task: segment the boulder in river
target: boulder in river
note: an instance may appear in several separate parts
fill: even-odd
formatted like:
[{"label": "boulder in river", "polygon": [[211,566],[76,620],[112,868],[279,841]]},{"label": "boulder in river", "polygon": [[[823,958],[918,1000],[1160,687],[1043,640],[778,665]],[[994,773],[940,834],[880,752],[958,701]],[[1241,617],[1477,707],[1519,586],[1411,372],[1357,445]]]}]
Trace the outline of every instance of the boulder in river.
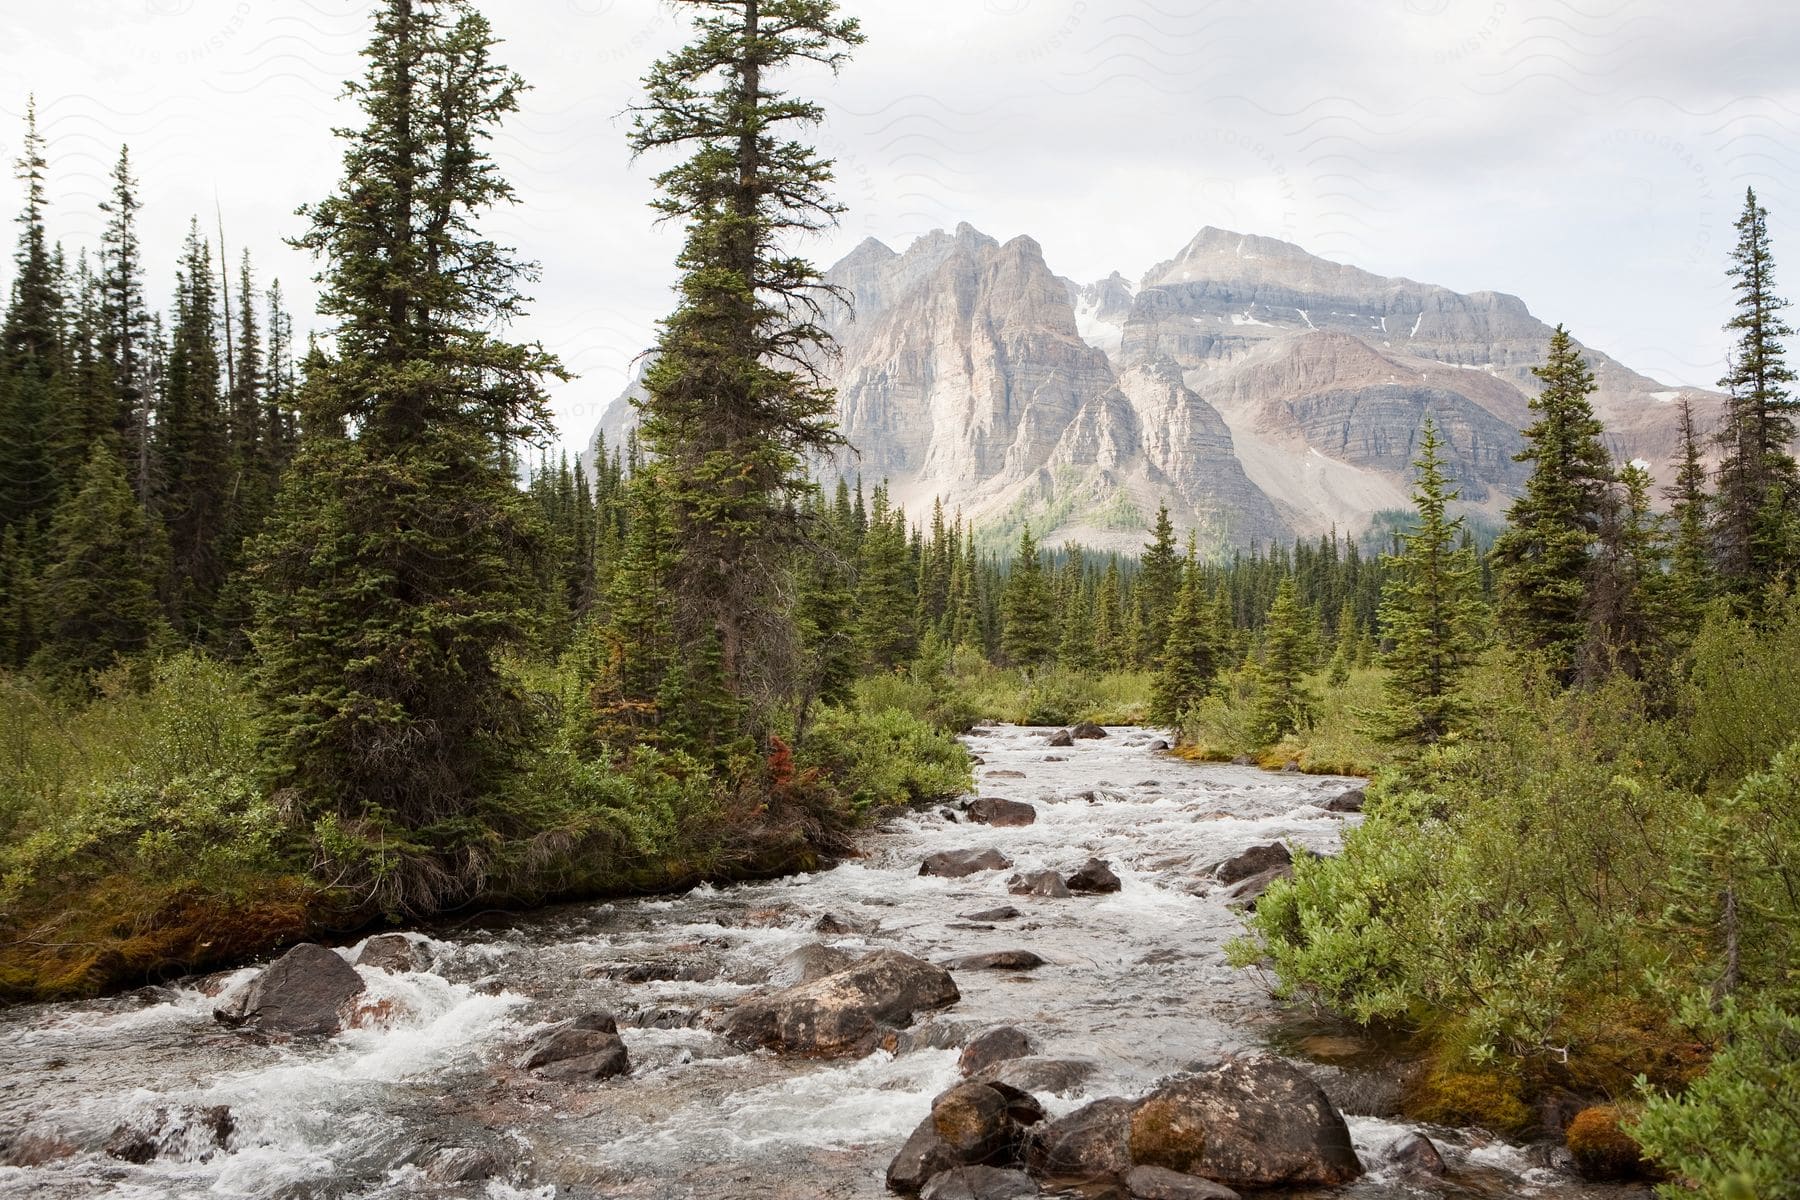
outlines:
[{"label": "boulder in river", "polygon": [[1213,869],[1214,876],[1222,883],[1232,884],[1280,866],[1290,864],[1292,860],[1291,852],[1285,844],[1277,842],[1250,848],[1217,864]]},{"label": "boulder in river", "polygon": [[1360,785],[1346,789],[1327,800],[1320,806],[1326,811],[1336,813],[1361,813],[1366,799],[1366,786]]},{"label": "boulder in river", "polygon": [[1446,1164],[1436,1146],[1422,1133],[1415,1131],[1403,1135],[1389,1144],[1382,1154],[1386,1159],[1399,1165],[1408,1172],[1432,1176],[1443,1176],[1447,1171]]},{"label": "boulder in river", "polygon": [[1167,1081],[1133,1107],[1129,1146],[1135,1165],[1157,1165],[1210,1179],[1234,1188],[1335,1187],[1356,1179],[1363,1173],[1343,1118],[1317,1084],[1297,1067],[1273,1056],[1252,1055],[1233,1058]]},{"label": "boulder in river", "polygon": [[1104,728],[1092,722],[1083,721],[1077,724],[1070,729],[1071,738],[1079,740],[1103,739],[1108,736]]},{"label": "boulder in river", "polygon": [[1167,740],[1161,739],[1156,739],[1149,744],[1148,749],[1153,752],[1165,752],[1171,749],[1171,745]]},{"label": "boulder in river", "polygon": [[1047,745],[1054,747],[1072,747],[1074,740],[1070,729],[1061,729],[1049,735],[1047,739]]},{"label": "boulder in river", "polygon": [[790,952],[777,963],[769,975],[768,982],[776,986],[787,987],[819,979],[849,967],[859,956],[855,952],[818,943],[809,943]]},{"label": "boulder in river", "polygon": [[1044,1181],[1072,1181],[1122,1178],[1132,1167],[1129,1143],[1133,1101],[1116,1097],[1094,1101],[1033,1130],[1026,1146],[1027,1168],[1034,1177]]},{"label": "boulder in river", "polygon": [[1262,894],[1277,880],[1290,879],[1293,875],[1293,867],[1288,864],[1281,864],[1242,880],[1230,887],[1225,894],[1230,905],[1235,908],[1253,910]]},{"label": "boulder in river", "polygon": [[919,872],[920,876],[936,876],[948,878],[961,878],[981,871],[1007,869],[1013,864],[997,849],[989,848],[984,850],[958,850],[938,852],[929,856],[922,862]]},{"label": "boulder in river", "polygon": [[1003,827],[1016,827],[1029,826],[1035,822],[1037,814],[1035,807],[1027,803],[998,798],[979,798],[969,803],[965,811],[969,820],[977,823]]},{"label": "boulder in river", "polygon": [[1068,898],[1071,894],[1065,881],[1059,872],[1048,870],[1016,874],[1008,879],[1007,884],[1010,894],[1051,898]]},{"label": "boulder in river", "polygon": [[208,1161],[215,1152],[225,1149],[237,1125],[228,1105],[202,1107],[189,1106],[173,1111],[158,1107],[148,1120],[123,1123],[114,1129],[102,1148],[109,1157],[135,1164],[145,1164],[165,1155],[173,1154],[184,1161]]},{"label": "boulder in river", "polygon": [[218,1011],[214,1016],[225,1024],[248,1024],[267,1032],[299,1036],[332,1036],[344,1028],[350,1000],[365,990],[363,977],[338,954],[318,944],[300,943],[279,957],[251,983],[238,1012]]},{"label": "boulder in river", "polygon": [[1237,1192],[1213,1181],[1155,1166],[1135,1166],[1125,1176],[1126,1189],[1131,1200],[1241,1200]]},{"label": "boulder in river", "polygon": [[1094,1059],[1054,1057],[1030,1055],[994,1063],[978,1072],[977,1078],[1007,1085],[1032,1093],[1046,1092],[1051,1094],[1069,1096],[1078,1092],[1100,1071],[1100,1063]]},{"label": "boulder in river", "polygon": [[825,1057],[860,1056],[874,1050],[884,1033],[910,1025],[916,1013],[949,1005],[961,997],[948,971],[897,950],[885,949],[868,954],[842,970],[805,983],[743,1001],[724,1016],[719,1029],[728,1040],[740,1046],[766,1048],[782,1053]]},{"label": "boulder in river", "polygon": [[358,966],[372,967],[395,973],[425,971],[430,962],[412,940],[399,933],[386,933],[370,937],[364,944],[356,960]]},{"label": "boulder in river", "polygon": [[1036,1183],[1022,1171],[981,1165],[956,1167],[933,1176],[920,1191],[920,1200],[1025,1200],[1041,1195]]},{"label": "boulder in river", "polygon": [[1043,1120],[1043,1110],[1030,1095],[1006,1086],[970,1081],[951,1088],[934,1099],[930,1113],[913,1132],[889,1166],[886,1178],[889,1189],[908,1194],[919,1192],[936,1176],[963,1166],[1011,1167],[1020,1163],[1027,1130]]},{"label": "boulder in river", "polygon": [[545,1035],[532,1045],[520,1063],[522,1069],[534,1072],[544,1078],[565,1082],[595,1082],[630,1072],[629,1056],[611,1014],[589,1014]]},{"label": "boulder in river", "polygon": [[504,1169],[502,1162],[493,1152],[484,1149],[465,1147],[447,1147],[435,1151],[423,1162],[422,1169],[427,1179],[434,1183],[443,1184],[478,1182],[500,1175]]},{"label": "boulder in river", "polygon": [[1023,779],[1027,777],[1024,772],[1011,769],[992,769],[987,772],[987,778],[994,779],[1000,778]]},{"label": "boulder in river", "polygon": [[982,910],[976,912],[961,914],[964,919],[971,921],[982,922],[999,921],[1015,919],[1022,915],[1019,909],[1010,905]]},{"label": "boulder in river", "polygon": [[1032,1040],[1024,1031],[1012,1026],[1000,1026],[986,1031],[969,1042],[963,1049],[958,1062],[959,1072],[966,1077],[974,1076],[1004,1061],[1031,1055],[1034,1049]]},{"label": "boulder in river", "polygon": [[1089,894],[1115,893],[1121,890],[1121,882],[1106,861],[1091,857],[1082,867],[1067,877],[1066,884],[1070,891]]},{"label": "boulder in river", "polygon": [[1021,949],[1011,949],[968,954],[947,961],[944,965],[950,970],[1030,970],[1043,965],[1045,960],[1033,952]]}]

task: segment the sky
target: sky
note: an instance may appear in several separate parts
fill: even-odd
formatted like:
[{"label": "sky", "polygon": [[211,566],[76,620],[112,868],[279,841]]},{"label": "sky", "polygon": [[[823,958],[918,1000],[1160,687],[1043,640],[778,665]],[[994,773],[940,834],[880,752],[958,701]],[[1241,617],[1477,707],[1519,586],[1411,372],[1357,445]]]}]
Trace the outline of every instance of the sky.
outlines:
[{"label": "sky", "polygon": [[[816,142],[836,161],[842,226],[800,247],[825,266],[868,236],[901,250],[919,235],[965,221],[996,237],[1033,236],[1055,271],[1084,282],[1118,271],[1135,280],[1208,225],[1291,240],[1328,259],[1458,289],[1508,291],[1588,344],[1670,384],[1710,386],[1722,372],[1731,297],[1723,270],[1746,186],[1766,205],[1785,295],[1800,293],[1800,23],[1782,0],[869,0],[843,0],[868,40],[838,77],[809,68],[782,81],[828,110]],[[145,204],[141,216],[152,302],[166,306],[179,245],[193,214],[210,230],[222,217],[229,256],[250,248],[260,281],[279,276],[302,330],[315,326],[311,261],[282,242],[304,228],[294,209],[331,192],[341,172],[334,127],[357,119],[340,95],[369,36],[369,0],[0,0],[0,158],[17,157],[25,98],[35,92],[51,161],[52,234],[70,248],[97,246],[110,166],[128,142]],[[653,59],[681,42],[684,8],[657,0],[477,0],[505,42],[498,55],[533,87],[494,145],[522,203],[493,216],[491,229],[541,266],[530,315],[515,331],[556,351],[578,378],[555,389],[554,407],[565,443],[583,445],[669,307],[679,233],[649,211],[657,162],[630,160],[627,112]]]}]

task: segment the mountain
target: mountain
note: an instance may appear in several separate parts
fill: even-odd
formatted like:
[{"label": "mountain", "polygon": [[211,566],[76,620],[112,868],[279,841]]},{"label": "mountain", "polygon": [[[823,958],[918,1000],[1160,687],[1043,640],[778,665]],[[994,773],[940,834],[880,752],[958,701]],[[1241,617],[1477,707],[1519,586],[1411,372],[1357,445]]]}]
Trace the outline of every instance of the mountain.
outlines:
[{"label": "mountain", "polygon": [[[1339,529],[1358,531],[1379,511],[1406,507],[1418,431],[1427,414],[1440,426],[1466,508],[1497,520],[1525,480],[1526,466],[1515,461],[1551,330],[1513,296],[1489,292],[1463,294],[1323,260],[1290,243],[1208,228],[1134,285],[1118,272],[1086,286],[1055,275],[1028,236],[1000,242],[966,225],[922,237],[902,253],[868,239],[826,273],[854,302],[830,319],[841,353],[832,367],[840,428],[853,446],[824,472],[887,481],[896,500],[919,516],[937,496],[1001,540],[1027,519],[1047,545],[1070,539],[1101,548],[1136,549],[1159,502],[1209,550]],[[1599,381],[1595,401],[1619,458],[1641,460],[1666,477],[1677,449],[1674,401],[1690,398],[1703,425],[1720,410],[1716,393],[1665,387],[1592,349],[1583,350]],[[600,431],[616,446],[635,416],[626,394],[604,416]]]}]

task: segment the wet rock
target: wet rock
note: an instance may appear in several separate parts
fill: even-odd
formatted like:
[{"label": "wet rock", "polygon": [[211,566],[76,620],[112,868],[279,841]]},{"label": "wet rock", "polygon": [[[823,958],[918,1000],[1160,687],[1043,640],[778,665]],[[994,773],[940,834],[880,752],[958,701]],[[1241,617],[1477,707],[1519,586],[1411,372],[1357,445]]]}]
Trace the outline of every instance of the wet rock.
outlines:
[{"label": "wet rock", "polygon": [[769,975],[769,983],[779,987],[789,987],[819,979],[849,967],[859,956],[856,952],[819,943],[809,943],[790,952],[779,961]]},{"label": "wet rock", "polygon": [[1048,736],[1047,745],[1060,748],[1072,747],[1074,739],[1070,729],[1061,729]]},{"label": "wet rock", "polygon": [[1095,1101],[1034,1129],[1026,1144],[1027,1171],[1040,1180],[1073,1181],[1123,1177],[1132,1167],[1129,1145],[1131,1115],[1136,1104],[1120,1097]]},{"label": "wet rock", "polygon": [[1033,952],[1019,949],[973,953],[949,960],[943,965],[952,970],[1030,970],[1045,964],[1045,960]]},{"label": "wet rock", "polygon": [[1132,1200],[1240,1200],[1238,1193],[1220,1184],[1193,1175],[1181,1173],[1154,1166],[1135,1166],[1125,1176],[1126,1189]]},{"label": "wet rock", "polygon": [[1024,895],[1051,898],[1068,898],[1070,894],[1069,888],[1060,873],[1048,870],[1016,874],[1007,880],[1008,892],[1015,895]]},{"label": "wet rock", "polygon": [[1055,762],[1059,763],[1068,761],[1067,756],[1057,755],[1044,755],[1041,761],[1046,762]]},{"label": "wet rock", "polygon": [[1407,1171],[1436,1177],[1446,1175],[1447,1167],[1438,1149],[1425,1134],[1414,1131],[1403,1135],[1389,1144],[1383,1152],[1383,1157],[1403,1167]]},{"label": "wet rock", "polygon": [[0,1165],[23,1168],[33,1168],[74,1156],[78,1150],[77,1146],[60,1132],[49,1130],[26,1130],[15,1135],[0,1147]]},{"label": "wet rock", "polygon": [[989,1082],[1002,1083],[1032,1093],[1044,1092],[1056,1095],[1071,1095],[1079,1091],[1098,1073],[1100,1064],[1092,1059],[1025,1056],[996,1063],[980,1071],[977,1077]]},{"label": "wet rock", "polygon": [[1637,1142],[1624,1127],[1624,1112],[1614,1105],[1597,1105],[1582,1110],[1568,1126],[1565,1142],[1577,1172],[1589,1181],[1630,1181],[1649,1178],[1650,1169]]},{"label": "wet rock", "polygon": [[235,1121],[228,1106],[183,1107],[174,1111],[158,1107],[147,1122],[127,1122],[115,1128],[102,1147],[107,1156],[135,1164],[144,1164],[161,1157],[204,1162],[226,1147],[235,1129]]},{"label": "wet rock", "polygon": [[1291,865],[1284,864],[1269,869],[1241,881],[1227,889],[1225,896],[1232,907],[1253,910],[1259,898],[1276,880],[1291,879],[1294,871]]},{"label": "wet rock", "polygon": [[1314,1066],[1308,1071],[1339,1110],[1347,1115],[1370,1116],[1386,1119],[1398,1118],[1403,1113],[1408,1079],[1413,1073],[1413,1065],[1403,1060],[1392,1060],[1374,1069],[1351,1069],[1329,1066]]},{"label": "wet rock", "polygon": [[1004,778],[1015,779],[1023,779],[1027,777],[1024,772],[1010,769],[994,769],[987,772],[987,778],[992,779]]},{"label": "wet rock", "polygon": [[969,820],[977,823],[1003,827],[1016,827],[1029,826],[1036,821],[1037,813],[1035,807],[1027,803],[998,798],[981,798],[970,802],[966,809]]},{"label": "wet rock", "polygon": [[1337,813],[1362,813],[1366,795],[1366,786],[1355,786],[1341,792],[1324,802],[1321,806],[1325,811]]},{"label": "wet rock", "polygon": [[960,1167],[977,1166],[1010,1167],[1019,1163],[1028,1129],[1043,1120],[1043,1110],[1032,1097],[1014,1088],[969,1080],[934,1098],[931,1112],[914,1131],[887,1169],[888,1188],[905,1193],[917,1192],[936,1176]]},{"label": "wet rock", "polygon": [[1234,1188],[1338,1186],[1361,1176],[1362,1170],[1343,1119],[1317,1084],[1294,1065],[1265,1055],[1234,1058],[1168,1081],[1138,1104],[1134,1112],[1144,1115],[1132,1121],[1131,1148],[1138,1163],[1186,1170]]},{"label": "wet rock", "polygon": [[1285,844],[1277,842],[1250,848],[1217,864],[1212,870],[1212,874],[1222,883],[1231,884],[1280,866],[1290,864],[1292,860],[1291,852]]},{"label": "wet rock", "polygon": [[[595,1082],[630,1072],[629,1055],[615,1028],[589,1028],[572,1025],[547,1035],[533,1044],[519,1064],[522,1069],[535,1072],[543,1078],[564,1082]],[[613,1026],[613,1019],[608,1016],[592,1023]]]},{"label": "wet rock", "polygon": [[937,813],[948,822],[953,823],[959,823],[960,819],[955,811],[947,807],[940,807]]},{"label": "wet rock", "polygon": [[920,876],[936,876],[948,878],[959,878],[983,871],[1009,868],[1013,864],[998,849],[989,848],[984,850],[944,851],[930,855],[922,863],[919,872]]},{"label": "wet rock", "polygon": [[1149,743],[1148,749],[1153,752],[1165,752],[1171,749],[1171,745],[1167,740],[1161,739],[1156,739]]},{"label": "wet rock", "polygon": [[1122,883],[1106,861],[1091,857],[1084,865],[1067,878],[1066,884],[1070,891],[1088,894],[1114,893],[1120,891]]},{"label": "wet rock", "polygon": [[871,933],[876,926],[875,922],[842,917],[828,912],[819,916],[811,925],[812,931],[830,936],[836,936]]},{"label": "wet rock", "polygon": [[885,1178],[887,1189],[903,1194],[918,1194],[931,1179],[961,1165],[936,1130],[932,1118],[928,1115],[914,1130],[888,1167]]},{"label": "wet rock", "polygon": [[650,1007],[633,1011],[623,1019],[629,1027],[666,1030],[696,1027],[700,1022],[702,1015],[698,1010]]},{"label": "wet rock", "polygon": [[1009,905],[960,915],[964,918],[971,921],[1001,921],[1015,919],[1021,915],[1020,910]]},{"label": "wet rock", "polygon": [[933,1176],[920,1191],[920,1200],[1019,1200],[1040,1195],[1037,1185],[1029,1176],[1018,1170],[976,1165],[956,1167]]},{"label": "wet rock", "polygon": [[958,1070],[966,1077],[975,1076],[1005,1061],[1030,1056],[1035,1048],[1028,1034],[1014,1026],[1001,1026],[989,1030],[972,1040],[964,1048],[958,1062]]},{"label": "wet rock", "polygon": [[427,969],[429,963],[425,955],[404,934],[389,933],[373,936],[366,941],[356,960],[357,965],[380,969],[395,973],[415,972]]},{"label": "wet rock", "polygon": [[915,1026],[895,1032],[891,1037],[884,1038],[884,1047],[897,1056],[925,1049],[954,1049],[965,1046],[974,1034],[974,1027],[966,1022],[938,1018],[925,1021]]},{"label": "wet rock", "polygon": [[1085,721],[1077,724],[1069,731],[1073,739],[1084,740],[1105,739],[1108,735],[1104,728],[1094,723]]},{"label": "wet rock", "polygon": [[970,755],[969,760],[972,765],[984,765],[986,761],[985,758],[979,755]]},{"label": "wet rock", "polygon": [[1082,793],[1077,797],[1091,804],[1122,801],[1127,798],[1122,793],[1100,789],[1094,789]]},{"label": "wet rock", "polygon": [[422,1165],[425,1176],[434,1183],[449,1184],[487,1180],[501,1174],[504,1168],[499,1158],[489,1150],[463,1147],[451,1147],[438,1150],[428,1157]]},{"label": "wet rock", "polygon": [[945,925],[946,930],[974,931],[989,932],[995,931],[998,927],[992,924],[969,922],[950,922]]},{"label": "wet rock", "polygon": [[366,983],[353,967],[333,951],[314,943],[302,943],[285,952],[258,976],[245,994],[241,1013],[215,1012],[215,1017],[228,1024],[247,1023],[263,1031],[298,1036],[330,1036],[344,1029],[350,1000],[364,991]]},{"label": "wet rock", "polygon": [[738,1046],[767,1048],[782,1053],[830,1057],[866,1054],[878,1044],[884,1032],[910,1025],[916,1013],[953,1003],[961,997],[948,971],[923,960],[888,948],[866,955],[841,971],[767,995],[749,998],[727,1013],[719,1025],[723,1035]]}]

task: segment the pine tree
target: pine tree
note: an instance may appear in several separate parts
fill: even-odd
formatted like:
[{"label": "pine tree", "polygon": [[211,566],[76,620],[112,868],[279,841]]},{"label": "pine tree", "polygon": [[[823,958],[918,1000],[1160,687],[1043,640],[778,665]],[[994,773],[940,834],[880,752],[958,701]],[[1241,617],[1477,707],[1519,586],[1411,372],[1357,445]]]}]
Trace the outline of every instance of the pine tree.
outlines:
[{"label": "pine tree", "polygon": [[853,537],[847,503],[833,510],[817,510],[815,519],[822,528],[813,540],[817,549],[803,561],[797,615],[804,663],[802,703],[796,721],[797,738],[804,735],[806,720],[811,703],[838,704],[848,702],[863,656],[854,617],[855,607]]},{"label": "pine tree", "polygon": [[1669,581],[1664,568],[1666,540],[1661,519],[1651,511],[1650,494],[1652,479],[1647,470],[1629,463],[1618,472],[1619,484],[1604,515],[1590,579],[1587,607],[1591,630],[1578,668],[1578,678],[1593,683],[1618,670],[1632,678],[1644,678],[1670,628]]},{"label": "pine tree", "polygon": [[70,684],[86,683],[96,673],[155,647],[165,628],[157,590],[167,570],[166,547],[159,528],[133,497],[116,447],[97,440],[71,494],[53,517],[50,536],[50,559],[40,582],[41,643],[32,665]]},{"label": "pine tree", "polygon": [[1255,674],[1256,689],[1252,725],[1258,740],[1266,746],[1311,726],[1316,712],[1317,700],[1303,682],[1314,652],[1314,623],[1306,607],[1300,602],[1294,577],[1286,574],[1279,583],[1265,623],[1263,655]]},{"label": "pine tree", "polygon": [[[1402,536],[1404,551],[1389,562],[1379,619],[1391,647],[1386,657],[1384,733],[1394,740],[1422,744],[1434,743],[1453,731],[1466,712],[1458,683],[1478,652],[1482,617],[1478,564],[1472,546],[1456,544],[1464,530],[1464,518],[1448,516],[1449,508],[1461,495],[1449,485],[1435,425],[1428,417],[1422,432],[1413,495],[1419,523]],[[1345,654],[1341,630],[1339,655]]]},{"label": "pine tree", "polygon": [[60,489],[52,432],[53,422],[62,420],[67,385],[62,344],[63,302],[59,272],[49,247],[45,225],[47,164],[43,140],[37,132],[35,102],[28,100],[23,152],[16,164],[17,177],[25,189],[25,205],[17,220],[21,228],[10,297],[0,329],[0,447],[4,452],[4,467],[0,471],[0,530],[20,525],[21,537],[31,541],[59,499]]},{"label": "pine tree", "polygon": [[1095,665],[1102,671],[1120,670],[1124,665],[1125,636],[1122,617],[1122,583],[1117,554],[1109,558],[1108,565],[1098,587],[1095,601],[1094,636]]},{"label": "pine tree", "polygon": [[1134,658],[1141,669],[1154,669],[1168,638],[1169,620],[1174,608],[1182,580],[1183,570],[1174,530],[1166,505],[1161,505],[1158,511],[1151,540],[1142,556],[1136,589],[1139,618],[1139,639]]},{"label": "pine tree", "polygon": [[1019,545],[1005,584],[1002,612],[1002,654],[1008,664],[1029,668],[1044,664],[1051,657],[1055,644],[1053,597],[1044,576],[1037,544],[1027,523],[1023,528]]},{"label": "pine tree", "polygon": [[598,744],[617,754],[628,755],[637,743],[657,741],[656,730],[663,720],[662,701],[678,689],[667,686],[678,656],[668,591],[676,554],[674,535],[656,466],[632,476],[627,486],[628,534],[615,566],[605,605],[606,616],[600,632],[598,661],[586,665],[594,682],[589,698],[594,715],[593,733]]},{"label": "pine tree", "polygon": [[1591,560],[1614,474],[1602,440],[1603,429],[1589,401],[1595,380],[1566,330],[1559,325],[1552,336],[1548,362],[1533,371],[1546,385],[1530,404],[1538,419],[1525,432],[1527,446],[1516,458],[1535,465],[1523,492],[1508,511],[1509,526],[1492,547],[1499,602],[1499,621],[1509,646],[1542,653],[1553,671],[1567,680],[1588,632],[1587,595]]},{"label": "pine tree", "polygon": [[1055,656],[1059,665],[1074,671],[1088,671],[1094,668],[1095,663],[1093,598],[1087,586],[1085,555],[1078,546],[1071,544],[1066,547],[1067,561],[1059,579],[1060,636]]},{"label": "pine tree", "polygon": [[1160,724],[1177,725],[1186,713],[1208,693],[1219,673],[1218,632],[1212,626],[1213,605],[1205,593],[1195,539],[1190,535],[1182,583],[1152,692],[1151,717]]},{"label": "pine tree", "polygon": [[1328,666],[1327,685],[1335,690],[1341,688],[1349,682],[1352,667],[1357,663],[1358,639],[1353,602],[1346,597],[1341,606],[1336,628],[1334,650]]},{"label": "pine tree", "polygon": [[289,790],[337,870],[389,912],[425,912],[480,890],[494,837],[507,833],[504,809],[495,809],[531,735],[532,711],[495,661],[502,650],[528,641],[537,603],[531,589],[541,530],[509,475],[510,443],[550,432],[542,381],[561,367],[538,346],[503,341],[498,331],[522,311],[518,282],[534,271],[477,231],[482,215],[515,197],[484,147],[505,114],[515,111],[523,81],[492,62],[490,25],[463,0],[386,0],[377,17],[365,77],[349,87],[364,116],[362,128],[345,131],[344,177],[336,194],[303,210],[311,229],[296,243],[324,260],[320,311],[335,323],[333,354],[311,354],[302,401],[307,438],[261,544],[256,631],[273,782]]},{"label": "pine tree", "polygon": [[879,670],[891,670],[910,660],[918,644],[913,623],[915,613],[904,510],[890,510],[886,484],[876,488],[871,511],[866,518],[867,526],[862,538],[856,589],[859,626],[858,637],[868,662]]},{"label": "pine tree", "polygon": [[1670,502],[1669,519],[1673,529],[1668,588],[1670,615],[1679,633],[1691,632],[1697,623],[1699,615],[1712,593],[1714,581],[1707,530],[1709,498],[1706,492],[1707,475],[1690,405],[1684,398],[1680,405],[1681,458],[1675,479],[1663,494]]},{"label": "pine tree", "polygon": [[1759,595],[1771,581],[1792,570],[1800,553],[1800,473],[1791,452],[1796,401],[1789,387],[1796,375],[1786,363],[1782,340],[1795,332],[1780,316],[1789,303],[1775,294],[1774,267],[1767,230],[1767,212],[1748,189],[1744,210],[1736,224],[1739,236],[1728,273],[1734,281],[1737,311],[1725,327],[1741,335],[1729,358],[1731,369],[1720,382],[1729,395],[1726,423],[1719,435],[1722,454],[1718,475],[1715,533],[1720,573],[1725,583],[1742,596]]},{"label": "pine tree", "polygon": [[700,645],[713,630],[719,635],[725,677],[736,694],[752,700],[761,725],[791,678],[792,613],[786,583],[792,549],[802,541],[794,501],[809,490],[804,460],[842,443],[831,424],[832,395],[817,367],[831,342],[819,319],[829,290],[812,265],[783,248],[789,236],[827,227],[842,210],[826,193],[831,165],[789,131],[819,124],[823,108],[772,89],[772,76],[799,63],[839,69],[861,37],[855,22],[837,19],[831,0],[681,0],[693,17],[695,40],[658,61],[646,81],[647,97],[636,109],[630,144],[635,155],[681,149],[690,156],[657,176],[659,214],[686,226],[677,309],[662,322],[654,362],[644,374],[642,435],[664,466],[679,549],[672,597],[684,645]]},{"label": "pine tree", "polygon": [[143,300],[141,251],[136,226],[136,215],[141,206],[127,148],[122,146],[114,169],[111,199],[100,206],[110,217],[102,236],[99,353],[107,374],[92,382],[103,387],[112,427],[121,439],[132,484],[140,504],[149,507],[152,501],[153,465],[152,432],[155,391],[152,373],[156,361],[151,317]]}]

